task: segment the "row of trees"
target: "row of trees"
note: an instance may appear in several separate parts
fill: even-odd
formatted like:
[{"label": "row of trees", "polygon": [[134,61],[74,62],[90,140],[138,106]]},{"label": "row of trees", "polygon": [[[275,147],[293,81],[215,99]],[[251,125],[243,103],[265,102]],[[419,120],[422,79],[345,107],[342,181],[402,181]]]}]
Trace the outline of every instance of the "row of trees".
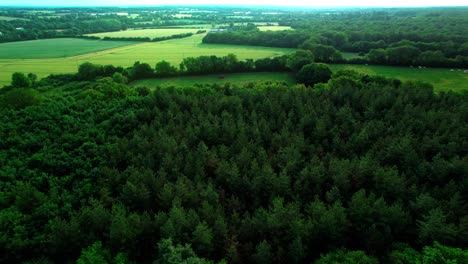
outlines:
[{"label": "row of trees", "polygon": [[456,67],[461,68],[468,67],[468,56],[457,55],[455,59],[445,57],[445,55],[440,51],[425,51],[421,52],[421,50],[411,45],[405,45],[392,48],[384,49],[374,49],[369,52],[366,57],[368,62],[375,64],[393,65],[410,66],[418,65],[416,66],[441,67]]},{"label": "row of trees", "polygon": [[[331,76],[331,72],[327,65],[314,63],[314,57],[311,52],[305,51],[298,51],[288,56],[260,59],[255,61],[250,59],[240,62],[234,54],[229,54],[223,57],[211,56],[188,57],[183,59],[178,68],[165,60],[156,63],[154,70],[149,64],[137,62],[131,67],[126,69],[109,65],[102,66],[97,64],[87,63],[80,65],[77,73],[75,79],[92,81],[98,77],[113,77],[116,82],[123,83],[130,81],[158,77],[171,77],[181,75],[191,75],[210,74],[225,73],[275,71],[291,71],[298,74],[298,82],[310,85],[320,82],[326,82]],[[311,74],[311,69],[326,69],[325,74],[319,74],[320,78]],[[300,71],[305,65],[309,65],[308,69],[300,73]]]},{"label": "row of trees", "polygon": [[[287,86],[280,84],[254,84],[244,88],[230,85],[150,90],[130,87],[108,76],[88,81],[67,80],[60,84],[55,76],[37,84],[36,92],[42,97],[41,101],[16,107],[6,104],[14,91],[22,92],[27,89],[0,90],[0,97],[0,232],[0,262],[9,263],[162,263],[327,263],[334,261],[340,263],[418,263],[466,262],[467,232],[466,184],[467,174],[466,118],[467,94],[446,93],[434,94],[430,86],[361,75],[352,71],[341,71],[325,84],[309,89],[303,86]],[[301,65],[291,58],[289,65]]]}]

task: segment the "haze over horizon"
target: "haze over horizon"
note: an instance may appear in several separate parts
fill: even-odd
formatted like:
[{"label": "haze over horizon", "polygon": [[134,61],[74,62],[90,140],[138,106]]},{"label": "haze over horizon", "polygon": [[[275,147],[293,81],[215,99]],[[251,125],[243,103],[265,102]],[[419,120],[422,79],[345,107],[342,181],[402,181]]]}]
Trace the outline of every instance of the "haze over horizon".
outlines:
[{"label": "haze over horizon", "polygon": [[0,6],[31,6],[35,7],[46,6],[65,6],[69,7],[98,6],[150,6],[173,5],[214,5],[219,6],[223,5],[250,6],[283,6],[287,7],[291,6],[324,7],[421,7],[444,6],[468,6],[467,0],[448,0],[444,1],[438,0],[412,0],[408,1],[402,0],[395,0],[391,1],[385,0],[376,0],[372,1],[366,0],[358,0],[351,4],[347,1],[341,0],[328,0],[325,5],[319,1],[305,4],[303,0],[291,0],[286,3],[281,0],[258,0],[253,2],[249,0],[223,0],[219,1],[213,0],[161,0],[157,1],[153,0],[71,0],[66,2],[59,0],[45,0],[41,1],[33,0],[3,0]]}]

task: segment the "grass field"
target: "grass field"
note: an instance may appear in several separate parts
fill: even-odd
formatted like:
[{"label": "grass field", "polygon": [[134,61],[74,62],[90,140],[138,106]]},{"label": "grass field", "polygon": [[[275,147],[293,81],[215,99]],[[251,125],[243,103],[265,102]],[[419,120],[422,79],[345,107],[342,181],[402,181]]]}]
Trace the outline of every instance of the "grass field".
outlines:
[{"label": "grass field", "polygon": [[[266,72],[264,73],[245,73],[225,74],[206,75],[198,76],[192,76],[168,78],[160,78],[141,80],[133,82],[130,86],[142,86],[150,88],[160,87],[177,86],[183,87],[198,84],[219,84],[230,83],[238,85],[242,85],[254,82],[285,82],[289,84],[294,84],[295,80],[292,74],[288,73],[274,73]],[[224,78],[219,78],[220,75],[224,75]]]},{"label": "grass field", "polygon": [[347,59],[358,58],[362,58],[358,53],[348,52],[341,52],[341,53],[343,57],[343,58]]},{"label": "grass field", "polygon": [[133,37],[150,37],[148,38],[164,37],[178,34],[191,33],[196,33],[198,29],[178,28],[173,28],[169,29],[131,29],[123,31],[113,32],[108,32],[91,34],[87,34],[87,36],[94,36],[102,38],[107,37],[113,38],[117,38],[126,37],[124,38]]},{"label": "grass field", "polygon": [[258,29],[261,31],[275,31],[288,30],[292,30],[292,28],[288,26],[258,26]]},{"label": "grass field", "polygon": [[28,19],[13,17],[4,16],[0,16],[0,21],[7,21],[18,20],[22,20],[27,21]]},{"label": "grass field", "polygon": [[378,66],[350,65],[330,65],[333,71],[336,71],[342,69],[351,69],[363,73],[371,75],[381,75],[392,78],[396,78],[404,81],[413,80],[417,80],[431,83],[434,87],[434,91],[461,91],[468,90],[468,74],[464,74],[463,71],[450,71],[450,69],[444,68],[429,68],[423,69],[404,67]]},{"label": "grass field", "polygon": [[165,60],[177,66],[186,57],[194,57],[204,55],[211,55],[224,56],[230,53],[236,54],[239,59],[242,60],[250,58],[255,59],[283,55],[295,51],[291,49],[230,45],[202,44],[201,41],[204,35],[194,35],[194,36],[186,38],[153,43],[143,43],[71,57],[63,58],[39,59],[0,59],[0,87],[9,84],[11,80],[11,76],[13,72],[34,73],[41,77],[45,77],[51,74],[66,73],[73,73],[77,72],[78,66],[85,62],[90,62],[98,64],[109,64],[126,67],[131,66],[136,61],[150,63],[153,68],[157,61]]},{"label": "grass field", "polygon": [[52,58],[57,58],[73,56],[94,52],[111,49],[119,47],[131,45],[138,42],[118,41],[107,41],[91,40],[68,38],[63,38],[61,39],[50,39],[27,41],[4,43],[0,44],[0,59],[29,59]]}]

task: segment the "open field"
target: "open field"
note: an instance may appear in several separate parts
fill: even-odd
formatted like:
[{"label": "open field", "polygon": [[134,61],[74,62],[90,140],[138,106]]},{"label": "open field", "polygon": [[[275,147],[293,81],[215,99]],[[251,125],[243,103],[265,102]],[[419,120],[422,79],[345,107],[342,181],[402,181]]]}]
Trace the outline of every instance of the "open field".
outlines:
[{"label": "open field", "polygon": [[111,49],[119,47],[131,45],[138,42],[120,41],[108,41],[90,40],[70,38],[62,38],[60,39],[50,39],[27,41],[4,43],[0,44],[0,59],[30,59],[53,58],[57,58],[73,56],[94,52]]},{"label": "open field", "polygon": [[178,28],[172,28],[170,29],[131,29],[123,31],[113,32],[108,32],[91,34],[87,34],[87,36],[94,36],[102,38],[106,37],[115,38],[119,38],[126,37],[124,38],[140,37],[142,38],[147,37],[151,38],[171,36],[172,35],[188,33],[196,33],[198,29]]},{"label": "open field", "polygon": [[258,29],[261,31],[275,31],[288,30],[292,30],[292,28],[288,26],[258,26]]},{"label": "open field", "polygon": [[[219,24],[193,24],[183,25],[183,24],[175,26],[170,26],[167,28],[204,28],[209,29],[213,27],[226,27],[230,26],[230,25],[226,23],[223,23]],[[274,30],[275,26],[276,28],[280,28],[283,26],[278,26],[278,22],[239,22],[238,23],[234,23],[235,26],[248,25],[246,24],[250,23],[254,24],[260,27],[271,28],[268,30]],[[289,27],[284,27],[287,29],[292,29]],[[279,30],[285,30],[283,29],[276,29]],[[148,23],[146,22],[140,22],[143,23]]]},{"label": "open field", "polygon": [[16,17],[0,16],[0,21],[6,21],[19,20],[23,20],[27,21],[29,19],[20,18]]},{"label": "open field", "polygon": [[378,66],[352,65],[330,65],[333,71],[336,71],[342,69],[351,69],[363,73],[371,75],[380,75],[392,78],[396,78],[404,81],[413,80],[417,80],[431,83],[434,87],[434,91],[461,91],[468,90],[468,74],[464,74],[463,71],[450,71],[450,69],[444,68],[429,68],[423,69],[404,67]]},{"label": "open field", "polygon": [[347,59],[358,58],[362,57],[357,53],[351,52],[341,52],[341,53],[343,57],[343,58]]},{"label": "open field", "polygon": [[203,55],[211,55],[224,56],[230,53],[236,54],[239,59],[242,60],[250,58],[255,59],[277,56],[292,53],[294,49],[260,47],[232,45],[202,44],[201,41],[204,35],[194,35],[194,36],[186,38],[153,43],[142,43],[78,56],[63,58],[39,59],[0,59],[0,86],[10,84],[12,72],[36,73],[40,78],[45,77],[51,74],[68,73],[73,73],[77,72],[78,66],[85,62],[90,62],[98,64],[109,64],[126,67],[133,65],[135,61],[146,62],[154,66],[158,61],[165,60],[177,66],[186,57],[195,57]]},{"label": "open field", "polygon": [[[141,80],[133,82],[130,86],[144,86],[149,88],[175,86],[190,86],[196,84],[219,84],[230,83],[238,85],[243,85],[252,82],[285,82],[289,84],[295,84],[295,79],[292,74],[283,72],[265,72],[263,73],[245,73],[223,74],[219,74],[196,76],[190,76],[167,78],[160,78]],[[225,78],[218,78],[222,75]]]}]

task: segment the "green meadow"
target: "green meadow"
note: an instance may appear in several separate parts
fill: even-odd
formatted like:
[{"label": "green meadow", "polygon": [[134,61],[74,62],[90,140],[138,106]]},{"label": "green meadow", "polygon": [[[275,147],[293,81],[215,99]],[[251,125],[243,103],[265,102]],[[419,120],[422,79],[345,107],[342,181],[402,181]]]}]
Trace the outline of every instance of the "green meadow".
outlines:
[{"label": "green meadow", "polygon": [[22,20],[27,21],[28,19],[13,17],[4,16],[0,16],[0,21],[7,21],[18,20]]},{"label": "green meadow", "polygon": [[[151,64],[153,68],[157,61],[165,60],[177,66],[185,57],[195,57],[205,55],[209,55],[224,56],[230,53],[236,54],[240,60],[249,59],[255,59],[278,56],[288,54],[294,51],[295,49],[275,48],[233,45],[209,44],[202,44],[201,40],[204,36],[200,34],[191,37],[152,43],[143,43],[106,50],[77,56],[62,58],[34,59],[0,59],[0,86],[9,84],[11,80],[11,76],[14,72],[33,73],[37,74],[40,78],[45,77],[51,74],[70,73],[77,73],[78,66],[85,62],[89,62],[97,64],[109,64],[126,67],[133,65],[135,61],[145,62]],[[16,52],[21,52],[23,48],[18,47]],[[46,52],[54,52],[52,51],[43,51]]]},{"label": "green meadow", "polygon": [[246,73],[224,74],[219,74],[196,76],[189,76],[165,78],[159,78],[140,80],[136,81],[131,84],[133,86],[141,86],[150,88],[176,86],[185,87],[197,84],[222,84],[229,83],[238,85],[242,85],[254,82],[284,82],[288,84],[295,84],[295,79],[292,74],[283,72],[262,72],[260,73]]},{"label": "green meadow", "polygon": [[435,91],[463,91],[468,90],[468,74],[466,74],[461,70],[454,69],[454,71],[446,68],[427,68],[423,69],[406,67],[379,66],[351,65],[343,64],[345,65],[330,65],[333,71],[344,69],[351,69],[361,73],[372,75],[380,75],[392,78],[396,78],[405,81],[423,81],[433,85]]},{"label": "green meadow", "polygon": [[113,32],[108,32],[91,34],[87,34],[87,36],[93,36],[101,38],[107,37],[114,38],[134,38],[138,37],[142,38],[147,37],[151,38],[162,37],[172,36],[172,35],[188,33],[195,33],[199,30],[195,29],[183,28],[165,28],[163,29],[131,29],[123,31]]},{"label": "green meadow", "polygon": [[32,59],[55,58],[67,57],[85,54],[134,44],[138,42],[120,41],[107,41],[91,40],[71,38],[62,38],[58,39],[50,39],[14,42],[4,43],[0,44],[0,59]]},{"label": "green meadow", "polygon": [[277,31],[288,30],[292,30],[292,28],[288,26],[258,26],[258,29],[261,31]]}]

